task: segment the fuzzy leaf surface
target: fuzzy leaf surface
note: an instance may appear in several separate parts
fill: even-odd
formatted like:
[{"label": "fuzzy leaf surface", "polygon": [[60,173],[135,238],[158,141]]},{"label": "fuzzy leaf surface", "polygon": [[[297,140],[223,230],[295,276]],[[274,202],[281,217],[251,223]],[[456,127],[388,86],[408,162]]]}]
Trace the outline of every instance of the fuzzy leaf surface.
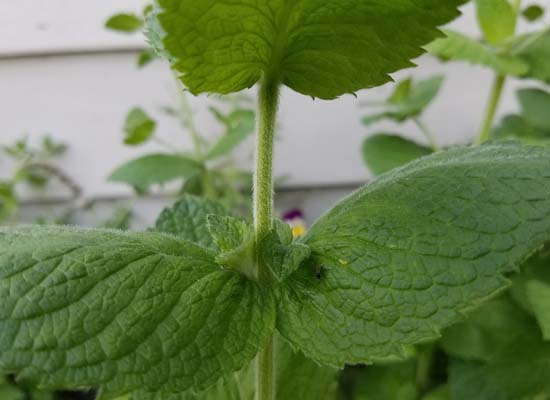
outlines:
[{"label": "fuzzy leaf surface", "polygon": [[22,381],[48,388],[100,387],[106,399],[138,389],[179,393],[184,391],[205,389],[223,376],[240,369],[249,362],[273,331],[275,314],[273,297],[269,292],[238,274],[222,270],[214,261],[213,253],[184,240],[158,233],[125,233],[110,231],[31,227],[12,230],[7,229],[0,231],[0,296],[2,300],[0,311],[0,371],[17,373]]},{"label": "fuzzy leaf surface", "polygon": [[374,0],[210,0],[198,2],[194,0],[157,0],[160,8],[155,21],[149,28],[151,40],[158,48],[160,43],[181,75],[182,82],[194,93],[211,92],[226,94],[251,87],[264,76],[281,83],[302,94],[327,99],[385,83],[390,80],[389,73],[411,66],[410,60],[422,54],[421,46],[441,35],[437,28],[459,16],[457,8],[464,0],[406,0],[396,1]]},{"label": "fuzzy leaf surface", "polygon": [[204,247],[214,250],[218,249],[207,225],[207,215],[212,214],[223,216],[228,216],[232,214],[224,207],[220,203],[196,196],[186,194],[177,202],[171,207],[164,209],[157,219],[155,226],[156,230],[172,234],[186,240]]},{"label": "fuzzy leaf surface", "polygon": [[513,270],[550,237],[550,150],[505,143],[469,148],[459,148],[425,157],[384,175],[338,204],[313,225],[303,240],[312,250],[311,267],[301,268],[287,280],[286,290],[279,301],[278,329],[285,338],[311,358],[322,364],[340,366],[346,363],[359,363],[403,356],[403,346],[438,338],[441,329],[459,320],[463,311],[477,305],[510,284],[503,274]]}]

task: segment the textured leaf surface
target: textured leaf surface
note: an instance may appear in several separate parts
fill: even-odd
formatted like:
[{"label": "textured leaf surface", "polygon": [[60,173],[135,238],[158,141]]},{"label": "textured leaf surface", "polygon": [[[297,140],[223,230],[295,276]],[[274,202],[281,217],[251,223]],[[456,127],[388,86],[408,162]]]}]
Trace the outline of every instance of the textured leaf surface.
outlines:
[{"label": "textured leaf surface", "polygon": [[487,42],[491,44],[499,44],[513,35],[516,27],[516,13],[508,0],[475,0],[476,5],[478,21]]},{"label": "textured leaf surface", "polygon": [[89,231],[67,228],[32,228],[5,230],[0,232],[0,295],[2,302],[0,313],[0,370],[16,372],[22,380],[53,388],[101,387],[107,398],[140,388],[152,391],[182,392],[191,389],[202,389],[214,383],[222,376],[241,368],[251,360],[274,328],[274,303],[271,295],[241,275],[222,270],[214,261],[213,253],[178,238],[157,233],[129,234],[112,231]]},{"label": "textured leaf surface", "polygon": [[184,195],[174,206],[163,210],[156,222],[156,229],[159,231],[169,233],[196,244],[217,251],[217,247],[207,225],[207,215],[212,214],[221,216],[226,215],[231,215],[229,211],[219,203],[206,199],[190,195]]},{"label": "textured leaf surface", "polygon": [[156,122],[150,118],[144,110],[140,108],[133,108],[127,116],[124,128],[125,136],[124,143],[128,145],[139,145],[148,141],[153,134],[156,126]]},{"label": "textured leaf surface", "polygon": [[373,174],[378,175],[389,171],[393,169],[404,165],[409,162],[421,157],[431,154],[432,150],[426,147],[394,134],[384,134],[376,134],[367,138],[363,143],[363,159]]},{"label": "textured leaf surface", "polygon": [[123,182],[137,188],[141,191],[146,191],[151,186],[155,184],[163,184],[178,179],[190,177],[201,171],[202,165],[196,161],[184,155],[168,154],[153,154],[138,158],[127,163],[118,168],[110,175],[109,180],[115,182]]},{"label": "textured leaf surface", "polygon": [[446,38],[438,39],[426,46],[428,52],[446,61],[463,61],[488,67],[494,70],[499,74],[520,76],[526,74],[529,70],[529,66],[519,57],[500,55],[495,51],[481,43],[460,33],[448,30],[445,30]]},{"label": "textured leaf surface", "polygon": [[[474,306],[509,284],[502,274],[515,268],[532,252],[540,247],[550,236],[550,152],[542,148],[522,147],[512,144],[496,144],[472,148],[459,148],[423,158],[383,176],[339,204],[313,225],[303,242],[311,247],[313,257],[311,268],[301,268],[287,280],[287,291],[279,302],[278,328],[282,335],[311,358],[325,364],[361,363],[401,355],[404,346],[438,337],[440,329],[460,320],[462,311]],[[316,268],[320,269],[319,278],[315,273]]]},{"label": "textured leaf surface", "polygon": [[328,99],[388,82],[390,73],[412,65],[409,60],[422,54],[421,47],[441,34],[435,29],[458,16],[457,8],[463,0],[406,0],[396,1],[374,0],[209,0],[198,2],[194,0],[158,0],[161,10],[157,20],[161,23],[150,27],[154,43],[159,43],[158,37],[163,37],[163,46],[172,58],[175,68],[183,74],[182,80],[193,93],[212,92],[225,94],[242,90],[255,84],[264,74],[303,94]]}]

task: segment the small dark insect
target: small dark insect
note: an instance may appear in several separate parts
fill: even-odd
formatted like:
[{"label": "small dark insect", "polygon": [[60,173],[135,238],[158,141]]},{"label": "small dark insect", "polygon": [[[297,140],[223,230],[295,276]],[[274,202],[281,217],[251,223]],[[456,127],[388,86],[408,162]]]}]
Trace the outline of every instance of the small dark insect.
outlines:
[{"label": "small dark insect", "polygon": [[316,266],[315,269],[315,277],[319,280],[321,279],[322,275],[322,268],[324,267],[320,266]]}]

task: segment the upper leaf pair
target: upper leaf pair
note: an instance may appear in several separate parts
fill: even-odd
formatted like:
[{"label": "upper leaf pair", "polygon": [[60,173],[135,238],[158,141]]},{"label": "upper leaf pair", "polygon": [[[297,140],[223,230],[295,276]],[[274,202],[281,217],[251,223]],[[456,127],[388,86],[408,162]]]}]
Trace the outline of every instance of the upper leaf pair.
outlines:
[{"label": "upper leaf pair", "polygon": [[319,98],[330,99],[390,81],[389,73],[412,65],[409,60],[422,54],[421,47],[440,34],[435,27],[446,23],[458,15],[456,8],[465,1],[459,0],[384,1],[368,0],[240,0],[236,1],[212,0],[198,2],[191,0],[158,0],[160,9],[156,18],[151,18],[149,39],[167,55],[176,69],[183,74],[181,79],[193,93],[212,92],[225,94],[251,87],[262,78],[284,84],[297,92]]}]

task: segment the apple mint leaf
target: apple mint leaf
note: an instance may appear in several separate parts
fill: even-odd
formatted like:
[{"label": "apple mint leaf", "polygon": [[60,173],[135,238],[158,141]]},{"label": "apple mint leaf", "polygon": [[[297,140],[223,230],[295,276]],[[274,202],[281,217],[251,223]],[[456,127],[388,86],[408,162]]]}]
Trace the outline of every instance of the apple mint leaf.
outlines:
[{"label": "apple mint leaf", "polygon": [[137,63],[138,67],[142,68],[149,64],[157,58],[156,52],[152,49],[148,49],[144,50],[139,53]]},{"label": "apple mint leaf", "polygon": [[[498,342],[490,346],[491,352],[487,353],[489,357],[483,361],[473,361],[461,358],[451,358],[449,382],[451,398],[456,399],[487,400],[485,399],[505,400],[544,398],[550,396],[550,385],[548,378],[550,371],[550,343],[543,341],[535,324],[517,308],[513,312],[514,306],[505,296],[495,302],[491,302],[477,310],[473,317],[475,325],[480,323],[485,318],[509,320],[506,326],[514,327],[511,336],[498,325],[490,327],[490,336]],[[503,306],[502,302],[510,302],[508,306]]]},{"label": "apple mint leaf", "polygon": [[109,177],[109,181],[126,183],[134,187],[141,192],[147,191],[152,185],[159,184],[163,184],[178,179],[184,179],[192,176],[200,172],[203,168],[201,164],[195,160],[187,156],[178,154],[151,154],[128,162],[117,168]]},{"label": "apple mint leaf", "polygon": [[486,66],[494,70],[497,74],[520,76],[525,75],[529,70],[529,66],[523,59],[518,56],[513,56],[501,55],[482,43],[455,31],[445,30],[446,38],[437,39],[425,47],[427,51],[445,61],[463,61],[478,65]]},{"label": "apple mint leaf", "polygon": [[207,160],[217,159],[230,153],[248,137],[254,132],[255,126],[255,112],[251,110],[237,110],[225,117],[225,115],[221,121],[225,126],[226,130],[223,136],[211,147],[206,156]]},{"label": "apple mint leaf", "polygon": [[45,388],[79,388],[99,386],[106,399],[138,389],[178,393],[205,389],[223,377],[245,366],[273,332],[275,313],[273,296],[266,289],[238,274],[222,269],[214,262],[214,253],[179,238],[157,233],[125,233],[113,231],[29,227],[0,230],[0,294],[3,306],[0,312],[0,371],[17,374],[18,380]]},{"label": "apple mint leaf", "polygon": [[526,72],[521,75],[525,78],[531,78],[550,83],[550,29],[546,28],[540,31],[519,36],[514,42],[512,47],[511,54],[521,59],[528,67]]},{"label": "apple mint leaf", "polygon": [[[274,400],[287,400],[291,399],[308,400],[336,400],[336,395],[338,371],[331,368],[319,366],[299,353],[294,351],[278,335],[274,335],[274,345],[276,357],[274,376],[275,386]],[[217,382],[217,384],[204,391],[197,394],[186,393],[179,395],[172,395],[164,393],[149,393],[142,391],[137,391],[130,396],[130,400],[255,400],[255,363],[252,362],[241,370]]]},{"label": "apple mint leaf", "polygon": [[534,22],[538,20],[542,17],[544,16],[545,12],[544,7],[543,9],[540,5],[534,4],[525,8],[522,12],[522,16],[526,19],[531,22]]},{"label": "apple mint leaf", "polygon": [[514,35],[516,24],[516,12],[508,0],[475,0],[478,21],[487,42],[491,44],[499,44]]},{"label": "apple mint leaf", "polygon": [[214,240],[207,227],[207,217],[209,214],[224,215],[232,215],[229,211],[219,203],[214,201],[192,195],[186,194],[177,202],[171,207],[164,209],[157,219],[155,226],[157,231],[169,233],[196,244],[213,250],[218,251],[217,247]]},{"label": "apple mint leaf", "polygon": [[121,32],[130,33],[134,33],[139,31],[143,28],[144,22],[142,18],[134,14],[121,13],[112,16],[107,20],[105,24],[106,28],[117,31]]},{"label": "apple mint leaf", "polygon": [[278,282],[282,282],[296,270],[311,254],[309,247],[301,243],[292,242],[292,231],[289,225],[281,221],[279,221],[268,235],[261,240],[259,253],[260,255],[261,264],[268,268]]},{"label": "apple mint leaf", "polygon": [[156,122],[150,118],[144,110],[138,107],[136,107],[129,112],[127,116],[124,128],[125,136],[124,143],[128,145],[139,145],[148,141],[154,133],[156,126]]},{"label": "apple mint leaf", "polygon": [[380,112],[366,116],[362,119],[363,124],[368,125],[387,119],[397,122],[403,122],[406,120],[417,116],[424,112],[425,108],[430,104],[437,95],[443,82],[443,76],[436,76],[425,80],[414,82],[410,78],[400,83],[390,97],[382,104],[383,110]]},{"label": "apple mint leaf", "polygon": [[231,216],[211,214],[207,216],[207,227],[215,243],[220,251],[216,258],[216,262],[222,266],[235,269],[254,280],[256,273],[256,267],[254,261],[254,232],[252,226],[245,221]]},{"label": "apple mint leaf", "polygon": [[532,257],[522,266],[522,270],[520,274],[514,278],[513,284],[511,292],[514,299],[528,312],[535,317],[541,330],[544,340],[550,340],[550,316],[548,312],[550,308],[550,251],[546,248]]},{"label": "apple mint leaf", "polygon": [[363,158],[368,167],[374,175],[379,175],[406,164],[409,162],[432,153],[431,149],[399,136],[397,134],[385,133],[379,133],[365,139],[362,146]]},{"label": "apple mint leaf", "polygon": [[205,92],[227,94],[251,87],[263,77],[281,83],[302,94],[327,99],[385,83],[391,80],[388,74],[412,65],[410,60],[422,54],[421,46],[441,35],[437,28],[458,16],[457,8],[464,0],[405,0],[380,4],[367,0],[298,0],[294,1],[274,0],[210,0],[198,2],[194,0],[157,0],[160,9],[148,28],[150,41],[168,55],[175,69],[180,72],[183,83],[194,94]]},{"label": "apple mint leaf", "polygon": [[294,346],[319,363],[336,366],[348,363],[362,363],[402,356],[404,346],[438,338],[441,330],[461,319],[463,311],[473,307],[509,285],[509,281],[502,275],[516,269],[527,256],[540,247],[550,236],[550,150],[534,147],[522,147],[512,142],[475,147],[458,148],[425,157],[384,175],[337,205],[312,226],[301,242],[309,246],[312,252],[311,263],[299,269],[287,280],[280,300],[277,322],[279,331]]}]

